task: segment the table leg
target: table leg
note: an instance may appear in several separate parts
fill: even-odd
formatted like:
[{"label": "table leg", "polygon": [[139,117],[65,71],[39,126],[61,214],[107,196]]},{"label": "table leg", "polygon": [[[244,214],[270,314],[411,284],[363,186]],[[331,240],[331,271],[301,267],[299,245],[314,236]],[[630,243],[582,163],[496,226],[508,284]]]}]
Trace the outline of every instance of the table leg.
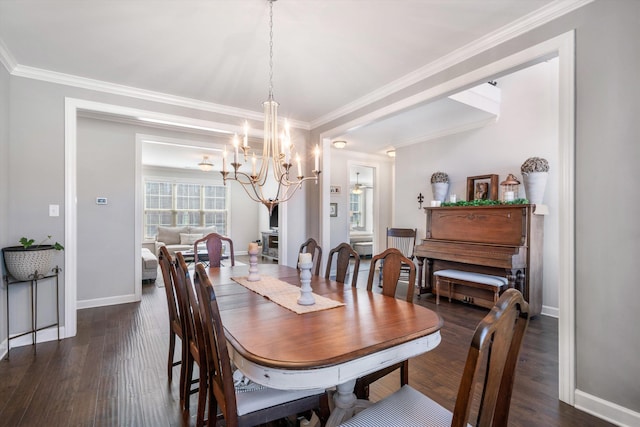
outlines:
[{"label": "table leg", "polygon": [[326,424],[326,427],[330,427],[339,426],[342,422],[347,420],[352,417],[358,412],[371,405],[371,402],[367,400],[357,399],[354,390],[356,381],[355,379],[343,384],[338,385],[336,390],[332,397],[333,405],[330,416]]}]

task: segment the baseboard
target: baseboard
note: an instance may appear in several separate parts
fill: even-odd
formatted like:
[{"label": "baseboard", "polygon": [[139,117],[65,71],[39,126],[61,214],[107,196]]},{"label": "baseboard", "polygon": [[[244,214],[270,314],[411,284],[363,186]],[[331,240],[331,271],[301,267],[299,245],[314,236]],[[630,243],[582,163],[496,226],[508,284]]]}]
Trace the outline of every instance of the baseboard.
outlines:
[{"label": "baseboard", "polygon": [[629,409],[578,390],[575,390],[575,407],[590,414],[619,426],[640,426],[640,413]]},{"label": "baseboard", "polygon": [[541,315],[552,317],[558,319],[559,317],[559,308],[557,307],[552,307],[542,305]]},{"label": "baseboard", "polygon": [[[52,327],[41,330],[37,332],[36,343],[41,343],[50,341],[54,341],[58,339],[58,334],[55,326]],[[11,339],[10,344],[11,348],[14,348],[33,344],[32,339],[32,335],[28,334],[14,339]],[[7,341],[6,339],[1,343],[2,348],[2,352],[0,354],[0,360],[6,357],[7,351]],[[60,327],[60,339],[65,338],[65,332],[64,327]]]},{"label": "baseboard", "polygon": [[128,294],[130,295],[125,295],[113,297],[102,298],[87,300],[78,300],[76,305],[77,309],[82,309],[98,307],[114,305],[127,303],[138,302],[141,300],[133,294]]}]

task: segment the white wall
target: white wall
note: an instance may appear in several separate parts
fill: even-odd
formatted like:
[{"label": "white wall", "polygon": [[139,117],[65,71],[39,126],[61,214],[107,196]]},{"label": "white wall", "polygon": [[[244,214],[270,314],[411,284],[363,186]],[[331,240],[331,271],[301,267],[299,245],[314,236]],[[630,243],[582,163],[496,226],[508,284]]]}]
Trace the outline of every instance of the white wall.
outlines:
[{"label": "white wall", "polygon": [[423,210],[418,210],[417,195],[422,192],[427,206],[432,198],[430,179],[432,172],[441,171],[448,173],[450,180],[449,194],[456,194],[459,200],[466,200],[466,177],[498,173],[501,182],[509,173],[513,173],[521,180],[520,166],[525,159],[531,156],[545,157],[550,162],[550,174],[544,200],[551,213],[545,217],[543,303],[546,312],[556,314],[558,306],[557,278],[558,274],[558,181],[557,174],[558,156],[558,61],[554,58],[497,80],[502,93],[501,113],[498,121],[483,128],[397,149],[396,166],[396,222],[407,227],[418,228],[418,238],[425,238],[426,217]]}]

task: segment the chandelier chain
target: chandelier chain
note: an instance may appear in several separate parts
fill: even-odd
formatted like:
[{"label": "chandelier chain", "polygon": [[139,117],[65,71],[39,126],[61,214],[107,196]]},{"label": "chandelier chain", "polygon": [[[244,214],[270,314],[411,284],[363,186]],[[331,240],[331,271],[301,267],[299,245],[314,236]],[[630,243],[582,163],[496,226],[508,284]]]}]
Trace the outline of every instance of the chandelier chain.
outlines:
[{"label": "chandelier chain", "polygon": [[273,98],[273,0],[269,0],[270,10],[270,15],[269,30],[270,28],[269,37],[270,41],[269,48],[270,55],[269,56],[269,67],[270,71],[269,78],[269,99],[272,100]]}]

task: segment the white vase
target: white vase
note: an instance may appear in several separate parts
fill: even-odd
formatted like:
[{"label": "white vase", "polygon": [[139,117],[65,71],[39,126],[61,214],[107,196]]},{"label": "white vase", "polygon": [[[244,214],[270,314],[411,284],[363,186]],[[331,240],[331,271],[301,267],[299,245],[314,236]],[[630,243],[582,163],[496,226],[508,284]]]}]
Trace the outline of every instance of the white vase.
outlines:
[{"label": "white vase", "polygon": [[432,183],[433,200],[444,202],[448,191],[449,185],[449,183]]},{"label": "white vase", "polygon": [[528,200],[532,204],[543,204],[543,200],[548,174],[548,172],[530,172],[532,173],[523,174],[523,182],[525,190],[525,195]]}]

